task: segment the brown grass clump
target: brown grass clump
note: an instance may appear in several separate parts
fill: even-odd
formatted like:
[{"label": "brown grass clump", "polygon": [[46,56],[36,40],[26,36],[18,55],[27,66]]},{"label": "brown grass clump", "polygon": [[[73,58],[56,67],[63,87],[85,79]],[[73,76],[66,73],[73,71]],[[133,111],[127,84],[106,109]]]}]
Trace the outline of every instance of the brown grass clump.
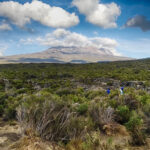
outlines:
[{"label": "brown grass clump", "polygon": [[129,136],[129,133],[128,133],[126,128],[124,128],[126,127],[119,124],[115,123],[113,124],[108,124],[103,126],[103,130],[104,130],[106,134],[112,136],[112,135],[116,135]]},{"label": "brown grass clump", "polygon": [[31,130],[33,129],[27,129],[25,133],[27,134],[18,141],[9,147],[10,150],[62,150],[64,149],[58,146],[56,146],[56,144],[45,141],[44,141],[39,137],[37,137],[33,131]]}]

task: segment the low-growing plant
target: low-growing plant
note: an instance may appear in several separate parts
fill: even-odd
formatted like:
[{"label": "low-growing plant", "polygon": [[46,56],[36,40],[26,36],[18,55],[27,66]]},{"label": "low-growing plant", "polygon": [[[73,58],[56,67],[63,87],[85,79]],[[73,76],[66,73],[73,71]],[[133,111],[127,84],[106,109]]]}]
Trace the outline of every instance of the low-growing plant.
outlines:
[{"label": "low-growing plant", "polygon": [[109,100],[109,104],[112,108],[116,109],[118,107],[118,103],[117,100],[113,99],[111,99]]},{"label": "low-growing plant", "polygon": [[100,96],[98,97],[105,96],[105,92],[102,90],[98,90],[100,91],[90,91],[86,92],[85,96],[87,96],[85,97],[91,100],[95,99],[93,98]]},{"label": "low-growing plant", "polygon": [[128,107],[129,106],[123,105],[125,106],[118,106],[117,110],[116,111],[117,116],[116,117],[117,121],[119,121],[121,123],[125,123],[129,121],[130,115],[130,111]]},{"label": "low-growing plant", "polygon": [[95,124],[96,125],[102,129],[102,127],[106,124],[112,123],[114,120],[114,109],[110,107],[103,106],[100,104],[96,104],[95,106],[95,104],[91,106],[90,110],[90,114],[93,120],[93,121]]},{"label": "low-growing plant", "polygon": [[82,115],[86,113],[88,110],[88,104],[84,103],[82,105],[81,103],[77,109],[77,112]]},{"label": "low-growing plant", "polygon": [[138,109],[140,105],[137,99],[135,98],[137,97],[131,94],[128,94],[128,93],[124,95],[123,100],[123,104],[129,107],[130,110],[134,110]]},{"label": "low-growing plant", "polygon": [[[46,96],[45,98],[42,94],[42,97],[33,96],[26,98],[29,99],[25,101],[22,105],[18,107],[17,112],[17,117],[19,121],[24,127],[25,129],[30,128],[31,128],[37,132],[42,138],[52,141],[62,141],[66,143],[67,142],[74,138],[84,136],[84,132],[86,131],[92,126],[89,119],[81,116],[79,117],[77,113],[71,109],[71,106],[67,104],[58,97],[56,97],[52,95],[50,97]],[[40,99],[42,98],[43,100]]]},{"label": "low-growing plant", "polygon": [[142,105],[147,105],[150,101],[150,95],[146,94],[142,96],[139,96],[139,101],[140,101]]},{"label": "low-growing plant", "polygon": [[110,92],[112,93],[109,95],[110,99],[112,99],[116,96],[119,96],[119,91],[118,90],[114,90]]},{"label": "low-growing plant", "polygon": [[143,132],[142,133],[143,122],[142,118],[134,111],[133,110],[131,116],[129,120],[126,124],[126,128],[127,127],[129,131],[131,131],[132,138],[133,142],[133,144],[138,145],[142,145],[146,143],[145,138],[145,136]]}]

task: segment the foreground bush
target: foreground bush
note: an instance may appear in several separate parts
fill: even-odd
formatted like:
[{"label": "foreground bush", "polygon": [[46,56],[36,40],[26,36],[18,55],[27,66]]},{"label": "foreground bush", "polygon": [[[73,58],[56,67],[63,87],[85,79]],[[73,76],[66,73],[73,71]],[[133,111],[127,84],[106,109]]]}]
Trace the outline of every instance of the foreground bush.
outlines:
[{"label": "foreground bush", "polygon": [[132,138],[133,140],[133,144],[138,145],[144,145],[146,143],[145,138],[145,136],[143,132],[142,133],[143,121],[139,115],[138,117],[138,114],[134,111],[133,110],[131,116],[129,120],[126,124],[127,128],[131,131]]},{"label": "foreground bush", "polygon": [[114,122],[114,109],[110,107],[105,106],[103,102],[103,104],[101,103],[97,103],[99,104],[93,104],[90,109],[90,113],[91,117],[92,118],[94,123],[95,123],[95,125],[102,129],[105,124],[109,124]]},{"label": "foreground bush", "polygon": [[[33,97],[35,98],[33,102],[30,102],[33,100],[29,97],[27,101],[22,104],[17,110],[17,117],[19,121],[24,127],[26,129],[30,128],[34,129],[37,133],[39,135],[43,138],[52,141],[61,141],[66,142],[74,138],[84,136],[84,132],[90,128],[90,124],[88,119],[81,117],[83,116],[78,116],[78,113],[74,111],[70,105],[68,105],[60,99],[53,96],[48,96],[50,97],[46,97],[42,100],[38,99],[40,98]],[[81,106],[79,113],[83,112],[85,108],[84,107],[82,108]]]},{"label": "foreground bush", "polygon": [[117,110],[116,114],[117,112],[117,117],[116,117],[119,122],[124,123],[128,122],[128,121],[130,117],[130,111],[128,107],[126,106],[118,106]]}]

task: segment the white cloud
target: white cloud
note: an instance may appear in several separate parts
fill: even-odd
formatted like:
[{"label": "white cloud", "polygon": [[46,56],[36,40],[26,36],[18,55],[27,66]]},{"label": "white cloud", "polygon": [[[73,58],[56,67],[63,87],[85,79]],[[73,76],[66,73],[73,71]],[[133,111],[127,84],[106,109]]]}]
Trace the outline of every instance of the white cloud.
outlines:
[{"label": "white cloud", "polygon": [[8,45],[0,44],[0,57],[3,56],[5,50],[9,47],[6,46]]},{"label": "white cloud", "polygon": [[79,23],[79,19],[78,16],[75,15],[75,13],[70,13],[59,7],[51,7],[51,6],[47,4],[37,0],[33,0],[31,3],[27,2],[23,4],[17,3],[19,2],[10,1],[4,2],[0,2],[0,16],[6,17],[12,21],[12,23],[20,27],[23,27],[25,24],[30,23],[31,20],[37,21],[44,25],[51,27],[55,27],[56,28],[60,27],[65,28],[73,26],[78,24]]},{"label": "white cloud", "polygon": [[92,13],[93,12],[97,9],[99,4],[99,0],[73,0],[72,4],[74,5],[72,6],[75,6],[79,9],[80,13],[87,15]]},{"label": "white cloud", "polygon": [[78,8],[79,12],[85,15],[86,16],[86,20],[91,23],[104,28],[113,28],[117,27],[116,21],[118,17],[121,13],[120,7],[117,4],[113,3],[105,4],[99,3],[99,0],[73,0],[72,4]]},{"label": "white cloud", "polygon": [[108,54],[112,54],[117,56],[121,56],[120,55],[116,50],[116,48],[118,44],[115,40],[109,38],[97,37],[90,38],[78,33],[67,31],[69,30],[62,29],[58,29],[54,31],[53,32],[48,34],[43,37],[39,37],[33,40],[30,39],[24,40],[19,41],[22,42],[25,44],[32,44],[36,42],[42,45],[44,45],[50,47],[56,47],[60,46],[67,47],[95,47],[99,49],[100,51],[104,51]]},{"label": "white cloud", "polygon": [[31,44],[35,42],[34,39],[28,38],[26,40],[24,39],[20,39],[20,42],[25,44],[26,45]]},{"label": "white cloud", "polygon": [[2,23],[1,25],[0,23],[0,30],[12,30],[11,26],[10,25],[6,23]]}]

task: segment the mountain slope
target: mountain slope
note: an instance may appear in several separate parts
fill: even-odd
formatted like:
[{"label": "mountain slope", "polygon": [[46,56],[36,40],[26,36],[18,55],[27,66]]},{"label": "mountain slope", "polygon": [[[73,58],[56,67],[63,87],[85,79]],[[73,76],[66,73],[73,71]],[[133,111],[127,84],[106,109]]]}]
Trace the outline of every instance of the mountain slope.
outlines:
[{"label": "mountain slope", "polygon": [[93,47],[54,47],[45,51],[36,53],[19,55],[10,56],[2,57],[0,59],[0,63],[40,63],[44,62],[53,63],[85,63],[91,62],[110,61],[127,60],[131,60],[131,58],[116,56],[115,56],[109,51],[105,49],[100,49]]}]

